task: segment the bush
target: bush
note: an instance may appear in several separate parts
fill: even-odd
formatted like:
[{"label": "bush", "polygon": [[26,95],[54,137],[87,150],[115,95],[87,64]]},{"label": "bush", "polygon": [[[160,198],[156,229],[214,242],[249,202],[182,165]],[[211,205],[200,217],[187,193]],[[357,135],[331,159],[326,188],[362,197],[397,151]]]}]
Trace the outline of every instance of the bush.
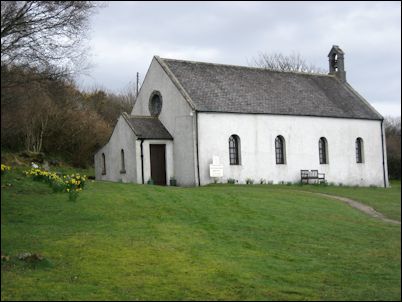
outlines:
[{"label": "bush", "polygon": [[6,173],[7,171],[11,170],[11,167],[4,164],[1,164],[1,173],[2,175]]},{"label": "bush", "polygon": [[232,178],[229,178],[227,181],[228,184],[235,184],[236,180]]},{"label": "bush", "polygon": [[246,184],[253,184],[254,182],[254,180],[250,178],[247,178],[246,180]]}]

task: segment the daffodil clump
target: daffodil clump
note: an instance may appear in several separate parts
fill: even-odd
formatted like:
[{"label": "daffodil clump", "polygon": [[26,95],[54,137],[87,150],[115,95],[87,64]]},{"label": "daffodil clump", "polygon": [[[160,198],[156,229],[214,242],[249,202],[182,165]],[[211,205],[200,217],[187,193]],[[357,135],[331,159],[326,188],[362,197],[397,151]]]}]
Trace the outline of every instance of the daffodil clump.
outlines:
[{"label": "daffodil clump", "polygon": [[4,164],[1,164],[1,174],[5,174],[6,172],[7,171],[11,170],[11,167]]},{"label": "daffodil clump", "polygon": [[65,192],[69,193],[69,200],[73,201],[77,199],[79,192],[83,190],[86,180],[86,175],[81,176],[79,173],[68,175],[62,177],[58,175],[54,172],[43,170],[39,168],[32,168],[28,171],[24,171],[24,174],[33,178],[33,180],[47,182],[52,188],[54,192]]},{"label": "daffodil clump", "polygon": [[65,185],[66,186],[66,190],[69,194],[69,198],[71,201],[75,201],[77,199],[78,195],[79,192],[82,191],[85,185],[86,180],[86,176],[85,175],[81,176],[79,173],[75,173],[77,174],[74,174],[63,176]]},{"label": "daffodil clump", "polygon": [[56,173],[44,170],[42,170],[38,168],[32,168],[28,171],[24,171],[24,174],[27,176],[31,176],[34,180],[47,182],[47,183],[51,184],[54,182],[62,182],[62,179]]}]

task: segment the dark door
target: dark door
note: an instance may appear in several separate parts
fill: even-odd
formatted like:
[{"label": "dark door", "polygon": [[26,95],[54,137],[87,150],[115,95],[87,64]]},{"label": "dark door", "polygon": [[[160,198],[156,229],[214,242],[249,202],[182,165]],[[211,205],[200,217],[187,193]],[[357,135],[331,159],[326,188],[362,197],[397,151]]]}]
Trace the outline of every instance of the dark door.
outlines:
[{"label": "dark door", "polygon": [[151,144],[150,147],[151,170],[151,177],[154,182],[154,184],[159,185],[166,185],[166,174],[165,153],[165,145],[163,144]]}]

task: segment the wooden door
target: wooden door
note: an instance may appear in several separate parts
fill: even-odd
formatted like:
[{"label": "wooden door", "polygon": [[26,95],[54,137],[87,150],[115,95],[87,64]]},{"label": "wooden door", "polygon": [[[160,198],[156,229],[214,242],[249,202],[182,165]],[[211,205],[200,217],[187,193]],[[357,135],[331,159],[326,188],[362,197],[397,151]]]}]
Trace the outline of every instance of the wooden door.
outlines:
[{"label": "wooden door", "polygon": [[151,170],[151,177],[154,182],[154,184],[159,185],[166,185],[166,172],[165,149],[165,145],[163,144],[151,144],[150,147]]}]

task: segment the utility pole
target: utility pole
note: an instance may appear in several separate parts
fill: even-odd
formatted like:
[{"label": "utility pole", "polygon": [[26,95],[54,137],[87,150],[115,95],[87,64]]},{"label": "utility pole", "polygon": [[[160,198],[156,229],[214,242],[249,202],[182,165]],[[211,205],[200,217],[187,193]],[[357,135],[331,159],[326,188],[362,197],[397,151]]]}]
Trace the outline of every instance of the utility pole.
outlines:
[{"label": "utility pole", "polygon": [[137,72],[136,75],[136,98],[138,96],[139,90],[139,72]]}]

